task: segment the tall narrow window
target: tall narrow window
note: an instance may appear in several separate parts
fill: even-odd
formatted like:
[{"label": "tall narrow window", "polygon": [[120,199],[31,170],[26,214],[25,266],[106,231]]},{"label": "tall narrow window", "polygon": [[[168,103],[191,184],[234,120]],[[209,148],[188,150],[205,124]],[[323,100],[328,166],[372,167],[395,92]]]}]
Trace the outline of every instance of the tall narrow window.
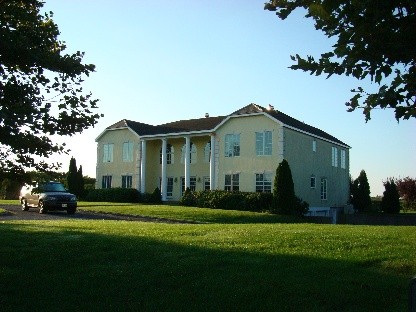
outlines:
[{"label": "tall narrow window", "polygon": [[338,148],[336,147],[332,147],[332,166],[334,167],[338,167]]},{"label": "tall narrow window", "polygon": [[321,200],[327,200],[327,180],[326,178],[322,178],[321,181]]},{"label": "tall narrow window", "polygon": [[172,198],[173,192],[173,181],[174,181],[173,177],[167,177],[167,190],[166,194],[167,198]]},{"label": "tall narrow window", "polygon": [[259,173],[255,175],[256,177],[256,192],[263,192],[270,193],[272,188],[272,174],[268,173]]},{"label": "tall narrow window", "polygon": [[205,163],[209,163],[210,162],[211,152],[211,142],[209,142],[205,145],[204,150],[204,161]]},{"label": "tall narrow window", "polygon": [[104,189],[111,188],[112,184],[112,176],[106,175],[108,176],[103,176],[102,179],[102,188]]},{"label": "tall narrow window", "polygon": [[210,177],[204,177],[203,180],[204,186],[204,190],[210,190]]},{"label": "tall narrow window", "polygon": [[256,137],[256,154],[257,156],[261,156],[272,155],[272,132],[270,131],[265,131],[261,132],[257,132],[255,133]]},{"label": "tall narrow window", "polygon": [[[190,191],[195,191],[196,189],[196,176],[191,176],[190,179],[190,183],[189,187]],[[181,197],[184,194],[185,190],[185,177],[181,177]]]},{"label": "tall narrow window", "polygon": [[[174,162],[174,148],[171,144],[167,144],[166,149],[166,163],[169,164],[173,164]],[[162,164],[162,147],[160,150],[160,164]]]},{"label": "tall narrow window", "polygon": [[131,142],[124,142],[123,145],[122,154],[122,158],[123,162],[132,162],[133,160],[133,143]]},{"label": "tall narrow window", "polygon": [[317,143],[315,139],[312,141],[312,151],[315,152],[316,152],[316,143]]},{"label": "tall narrow window", "polygon": [[316,178],[313,174],[310,178],[310,188],[314,188],[312,189],[316,188]]},{"label": "tall narrow window", "polygon": [[346,169],[346,150],[342,149],[341,152],[341,165],[340,165],[342,169]]},{"label": "tall narrow window", "polygon": [[240,156],[240,134],[226,134],[225,137],[225,157],[233,157]]},{"label": "tall narrow window", "polygon": [[104,144],[103,147],[103,162],[113,162],[113,148],[114,144]]},{"label": "tall narrow window", "polygon": [[122,178],[122,188],[132,188],[132,176],[130,175],[123,175]]},{"label": "tall narrow window", "polygon": [[[191,143],[190,146],[190,163],[193,164],[197,162],[197,152],[196,145],[193,143]],[[185,155],[186,145],[185,143],[182,147],[181,152],[181,163],[184,164],[185,162]]]},{"label": "tall narrow window", "polygon": [[226,174],[225,177],[224,190],[229,191],[239,191],[239,174]]}]

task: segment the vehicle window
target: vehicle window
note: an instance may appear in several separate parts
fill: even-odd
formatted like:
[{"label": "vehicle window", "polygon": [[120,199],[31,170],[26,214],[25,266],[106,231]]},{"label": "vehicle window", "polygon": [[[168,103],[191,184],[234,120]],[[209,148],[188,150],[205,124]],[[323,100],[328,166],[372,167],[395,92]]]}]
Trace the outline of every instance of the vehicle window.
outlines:
[{"label": "vehicle window", "polygon": [[42,192],[66,192],[66,190],[63,184],[57,183],[48,183],[50,184],[45,184],[40,186],[39,189]]}]

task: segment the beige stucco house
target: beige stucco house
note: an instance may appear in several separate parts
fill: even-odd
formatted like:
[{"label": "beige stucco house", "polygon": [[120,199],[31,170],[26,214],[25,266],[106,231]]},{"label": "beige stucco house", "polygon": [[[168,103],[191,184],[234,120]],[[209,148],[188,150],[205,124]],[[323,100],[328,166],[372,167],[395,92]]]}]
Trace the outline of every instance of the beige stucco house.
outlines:
[{"label": "beige stucco house", "polygon": [[127,187],[150,193],[158,186],[161,190],[163,201],[178,201],[186,188],[197,190],[212,189],[253,192],[272,192],[275,172],[278,165],[283,159],[287,160],[291,168],[296,195],[309,203],[311,211],[327,209],[331,207],[341,207],[348,203],[349,191],[349,146],[338,139],[323,131],[299,121],[271,107],[265,108],[255,104],[250,104],[227,116],[211,117],[178,121],[156,126],[124,119],[106,128],[97,138],[97,166],[96,170],[97,188]]}]

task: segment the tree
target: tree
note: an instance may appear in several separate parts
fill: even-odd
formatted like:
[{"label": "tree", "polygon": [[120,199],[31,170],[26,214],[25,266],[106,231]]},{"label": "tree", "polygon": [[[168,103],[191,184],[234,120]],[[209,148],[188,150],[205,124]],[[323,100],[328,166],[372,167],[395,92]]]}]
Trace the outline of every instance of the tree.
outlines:
[{"label": "tree", "polygon": [[365,1],[335,0],[271,0],[265,4],[265,10],[275,11],[277,16],[284,21],[295,9],[302,8],[307,10],[305,17],[314,19],[316,29],[322,31],[329,38],[334,37],[338,39],[333,47],[333,51],[321,54],[318,61],[312,56],[302,57],[297,54],[291,57],[296,63],[289,68],[296,70],[299,69],[317,75],[325,74],[328,78],[334,74],[351,76],[361,80],[369,77],[372,82],[378,85],[378,92],[368,93],[361,86],[351,91],[355,94],[346,104],[348,111],[353,111],[358,108],[362,108],[367,122],[370,118],[371,110],[377,108],[394,108],[396,120],[416,117],[416,44],[416,1],[412,0],[393,1],[389,0],[369,0]]},{"label": "tree", "polygon": [[82,166],[80,165],[79,169],[77,169],[76,160],[75,158],[71,157],[69,166],[69,170],[67,174],[67,185],[69,192],[70,192],[74,194],[78,197],[82,197],[83,196],[85,191],[84,188],[84,180],[82,170]]},{"label": "tree", "polygon": [[290,167],[287,161],[285,159],[277,166],[274,182],[272,207],[271,211],[275,213],[284,214],[292,214],[297,203],[294,189],[294,185]]},{"label": "tree", "polygon": [[387,179],[386,183],[384,181],[385,191],[383,192],[383,196],[381,204],[381,208],[383,212],[390,213],[399,213],[400,211],[400,198],[398,190],[394,181],[394,179]]},{"label": "tree", "polygon": [[9,172],[22,173],[26,167],[41,171],[60,168],[61,164],[55,163],[49,164],[44,160],[54,154],[68,153],[64,143],[54,143],[51,136],[69,136],[79,133],[96,124],[101,115],[93,112],[97,107],[97,99],[93,99],[91,93],[85,93],[81,86],[84,78],[94,71],[94,64],[82,64],[84,53],[64,54],[66,47],[65,43],[58,40],[59,31],[57,26],[52,20],[53,12],[41,14],[40,10],[43,6],[43,2],[39,0],[9,0],[0,2],[0,165],[0,174]]},{"label": "tree", "polygon": [[361,212],[368,211],[371,209],[371,205],[370,188],[366,174],[364,170],[361,170],[360,174],[358,178],[354,180],[350,191],[351,193],[351,202],[354,206],[354,210],[355,209]]},{"label": "tree", "polygon": [[395,182],[400,195],[403,198],[404,202],[404,208],[407,210],[415,209],[416,201],[416,179],[408,177],[405,178],[397,179],[396,178]]}]

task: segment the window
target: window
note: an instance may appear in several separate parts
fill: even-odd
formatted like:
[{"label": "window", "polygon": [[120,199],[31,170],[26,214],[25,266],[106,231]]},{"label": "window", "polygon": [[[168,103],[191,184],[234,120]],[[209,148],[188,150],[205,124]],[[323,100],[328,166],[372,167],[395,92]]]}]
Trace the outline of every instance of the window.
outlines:
[{"label": "window", "polygon": [[102,179],[102,188],[104,189],[111,188],[112,184],[112,176],[103,176]]},{"label": "window", "polygon": [[322,178],[321,181],[321,200],[327,200],[327,180],[326,178]]},{"label": "window", "polygon": [[113,162],[113,148],[114,144],[104,144],[103,147],[103,162]]},{"label": "window", "polygon": [[205,163],[209,163],[210,162],[211,152],[211,142],[209,142],[205,145],[204,152],[204,161]]},{"label": "window", "polygon": [[[189,188],[191,191],[195,191],[196,187],[196,176],[191,176],[190,179],[190,183]],[[185,177],[181,177],[181,195],[183,195],[185,191]]]},{"label": "window", "polygon": [[[190,163],[192,164],[196,163],[197,157],[197,150],[195,144],[191,143],[190,146]],[[184,144],[181,151],[181,163],[184,164],[185,162],[185,156],[186,144]]]},{"label": "window", "polygon": [[342,149],[341,152],[341,165],[340,165],[342,169],[346,169],[346,150]]},{"label": "window", "polygon": [[332,147],[332,166],[334,167],[338,167],[338,151],[337,147]]},{"label": "window", "polygon": [[264,131],[262,132],[257,132],[255,133],[256,137],[256,155],[259,156],[272,155],[272,132],[270,131]]},{"label": "window", "polygon": [[316,178],[313,174],[310,179],[310,188],[316,188]]},{"label": "window", "polygon": [[[166,163],[169,164],[173,164],[174,162],[174,148],[171,144],[167,144],[166,151]],[[162,164],[162,147],[160,150],[160,164]]]},{"label": "window", "polygon": [[167,189],[166,194],[167,198],[171,198],[173,193],[173,181],[174,181],[173,177],[167,177]]},{"label": "window", "polygon": [[312,148],[313,152],[316,152],[316,147],[317,147],[316,143],[317,143],[315,139],[312,141]]},{"label": "window", "polygon": [[132,188],[132,176],[130,175],[123,175],[122,178],[122,188]]},{"label": "window", "polygon": [[240,134],[229,134],[225,135],[225,157],[233,157],[240,156]]},{"label": "window", "polygon": [[256,177],[256,192],[262,192],[271,193],[272,185],[272,174],[268,173],[259,173],[255,175]]},{"label": "window", "polygon": [[204,186],[203,184],[203,189],[206,190],[210,190],[210,177],[204,177],[203,180]]},{"label": "window", "polygon": [[224,190],[229,191],[239,191],[239,174],[226,174],[225,177]]},{"label": "window", "polygon": [[125,142],[123,143],[122,154],[122,158],[123,162],[132,162],[133,160],[133,143],[131,142]]}]

